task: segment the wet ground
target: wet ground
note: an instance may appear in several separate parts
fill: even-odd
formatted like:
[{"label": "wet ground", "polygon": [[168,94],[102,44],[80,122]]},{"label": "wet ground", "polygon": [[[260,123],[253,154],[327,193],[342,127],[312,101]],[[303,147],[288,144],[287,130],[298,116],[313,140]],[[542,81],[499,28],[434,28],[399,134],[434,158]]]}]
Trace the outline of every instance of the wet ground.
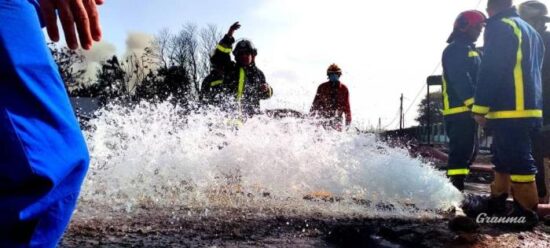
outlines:
[{"label": "wet ground", "polygon": [[[275,213],[261,214],[253,210],[233,209],[213,210],[208,214],[190,214],[190,209],[173,210],[167,213],[166,209],[148,209],[135,210],[131,215],[121,213],[98,217],[88,217],[102,215],[96,213],[90,214],[83,210],[76,213],[60,247],[237,247],[550,247],[550,227],[541,222],[533,231],[519,231],[500,225],[482,224],[477,231],[469,233],[451,231],[448,226],[448,222],[452,215],[444,214],[423,218],[411,219],[352,217],[329,217],[318,214]],[[483,172],[470,174],[466,188],[467,193],[489,194],[488,183],[492,180],[491,175]]]},{"label": "wet ground", "polygon": [[[324,218],[320,216],[293,216],[289,215],[263,216],[247,213],[240,213],[236,210],[230,215],[235,217],[221,219],[213,217],[175,219],[149,211],[145,214],[138,214],[133,217],[116,217],[108,219],[83,219],[77,213],[60,247],[201,247],[205,246],[232,247],[550,247],[550,227],[541,225],[531,232],[519,232],[497,226],[483,225],[477,233],[456,233],[449,230],[446,218],[409,220],[405,219],[351,218]],[[173,216],[186,216],[185,212]]]}]

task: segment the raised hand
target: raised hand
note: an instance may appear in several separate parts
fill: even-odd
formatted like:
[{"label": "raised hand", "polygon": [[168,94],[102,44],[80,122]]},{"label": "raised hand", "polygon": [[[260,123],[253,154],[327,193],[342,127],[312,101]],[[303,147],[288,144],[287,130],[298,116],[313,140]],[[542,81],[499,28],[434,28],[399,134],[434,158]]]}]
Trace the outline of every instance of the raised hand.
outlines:
[{"label": "raised hand", "polygon": [[228,31],[227,35],[232,37],[235,31],[239,29],[241,26],[239,22],[238,21],[231,25],[231,26]]},{"label": "raised hand", "polygon": [[101,37],[101,28],[99,22],[99,15],[96,6],[104,3],[104,0],[40,0],[40,6],[42,15],[45,22],[48,34],[51,40],[55,42],[59,41],[59,32],[57,24],[57,12],[59,16],[67,44],[70,49],[77,49],[80,41],[80,47],[87,50],[91,48],[93,41],[100,41]]}]

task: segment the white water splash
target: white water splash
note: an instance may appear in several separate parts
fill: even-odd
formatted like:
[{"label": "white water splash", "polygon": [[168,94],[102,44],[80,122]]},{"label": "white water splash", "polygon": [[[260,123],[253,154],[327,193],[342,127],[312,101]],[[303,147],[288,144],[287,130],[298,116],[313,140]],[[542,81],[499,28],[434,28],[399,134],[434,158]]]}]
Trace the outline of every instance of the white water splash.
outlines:
[{"label": "white water splash", "polygon": [[[89,123],[92,127],[86,134],[92,160],[81,198],[81,205],[96,206],[108,206],[107,211],[125,210],[130,212],[139,207],[201,209],[257,209],[263,211],[291,211],[297,213],[319,212],[323,214],[368,215],[380,215],[376,203],[393,204],[401,216],[411,216],[411,211],[403,211],[411,204],[422,210],[443,210],[455,205],[461,200],[461,195],[448,181],[443,174],[417,159],[410,157],[406,150],[389,147],[385,144],[377,141],[374,134],[327,131],[301,119],[285,118],[277,120],[264,116],[259,116],[249,120],[237,130],[226,124],[227,120],[217,112],[190,115],[185,119],[178,114],[181,110],[166,102],[158,105],[143,103],[133,107],[112,106],[99,112],[99,117]],[[304,196],[319,191],[330,192],[336,202],[303,200]]]}]

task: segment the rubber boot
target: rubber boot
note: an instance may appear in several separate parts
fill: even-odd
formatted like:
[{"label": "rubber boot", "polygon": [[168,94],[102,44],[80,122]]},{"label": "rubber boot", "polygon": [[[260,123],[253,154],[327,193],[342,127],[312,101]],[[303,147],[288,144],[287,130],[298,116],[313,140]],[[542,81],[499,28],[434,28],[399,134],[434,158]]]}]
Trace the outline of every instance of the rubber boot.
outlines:
[{"label": "rubber boot", "polygon": [[449,176],[449,178],[451,182],[459,191],[463,192],[464,190],[464,184],[465,176],[463,175],[459,175],[455,176]]},{"label": "rubber boot", "polygon": [[535,182],[528,183],[512,183],[512,191],[514,195],[514,199],[519,205],[525,209],[531,210],[535,210],[538,204],[538,198],[537,187]]},{"label": "rubber boot", "polygon": [[491,186],[491,196],[489,197],[469,194],[465,195],[461,207],[465,211],[466,215],[472,218],[476,218],[478,214],[485,213],[489,215],[500,214],[504,214],[505,210],[505,204],[508,197],[508,193],[510,188],[510,175],[501,173],[495,172],[494,180]]},{"label": "rubber boot", "polygon": [[472,194],[465,194],[462,203],[460,207],[468,217],[472,218],[476,218],[480,213],[486,213],[488,209],[488,204],[490,200],[490,198],[491,197]]},{"label": "rubber boot", "polygon": [[488,216],[495,216],[493,215],[501,216],[506,214],[506,201],[508,197],[508,193],[504,193],[498,196],[491,196],[488,202],[488,207],[486,212]]},{"label": "rubber boot", "polygon": [[522,224],[514,225],[514,227],[522,229],[531,229],[538,224],[538,217],[536,212],[538,205],[538,199],[537,186],[535,182],[531,182],[527,183],[512,183],[512,190],[514,197],[514,207],[512,212],[507,216],[512,216],[525,217],[526,222]]}]

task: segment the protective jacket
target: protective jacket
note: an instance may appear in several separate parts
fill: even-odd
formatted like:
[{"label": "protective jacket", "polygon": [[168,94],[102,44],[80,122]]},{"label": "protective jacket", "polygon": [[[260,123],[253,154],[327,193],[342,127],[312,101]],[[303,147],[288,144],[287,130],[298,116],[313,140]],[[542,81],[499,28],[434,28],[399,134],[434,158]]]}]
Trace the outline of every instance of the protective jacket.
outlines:
[{"label": "protective jacket", "polygon": [[481,62],[480,53],[476,50],[475,45],[464,38],[457,38],[447,46],[443,53],[442,63],[443,67],[443,93],[443,114],[446,119],[471,118],[470,109],[474,102],[474,92],[477,81],[477,76]]},{"label": "protective jacket", "polygon": [[499,125],[512,122],[522,125],[536,124],[542,122],[542,99],[541,76],[544,48],[540,35],[528,24],[520,18],[514,8],[510,8],[488,19],[485,34],[484,57],[480,67],[479,80],[476,88],[475,101],[472,111],[478,114],[485,114],[490,121],[490,125]]},{"label": "protective jacket", "polygon": [[545,47],[546,48],[545,53],[543,65],[542,76],[543,100],[543,105],[544,125],[546,126],[550,125],[550,31],[545,31],[542,36],[544,41]]},{"label": "protective jacket", "polygon": [[204,79],[201,86],[200,99],[201,104],[215,107],[219,107],[223,100],[223,72],[212,70],[208,76]]},{"label": "protective jacket", "polygon": [[224,104],[227,109],[231,111],[237,111],[246,116],[251,116],[260,113],[260,100],[269,99],[273,94],[273,89],[268,86],[268,92],[261,91],[261,86],[267,83],[264,74],[254,63],[248,66],[244,66],[232,61],[230,55],[233,43],[235,42],[234,38],[226,35],[219,43],[215,51],[211,61],[217,66],[225,68],[222,90],[228,102]]}]

